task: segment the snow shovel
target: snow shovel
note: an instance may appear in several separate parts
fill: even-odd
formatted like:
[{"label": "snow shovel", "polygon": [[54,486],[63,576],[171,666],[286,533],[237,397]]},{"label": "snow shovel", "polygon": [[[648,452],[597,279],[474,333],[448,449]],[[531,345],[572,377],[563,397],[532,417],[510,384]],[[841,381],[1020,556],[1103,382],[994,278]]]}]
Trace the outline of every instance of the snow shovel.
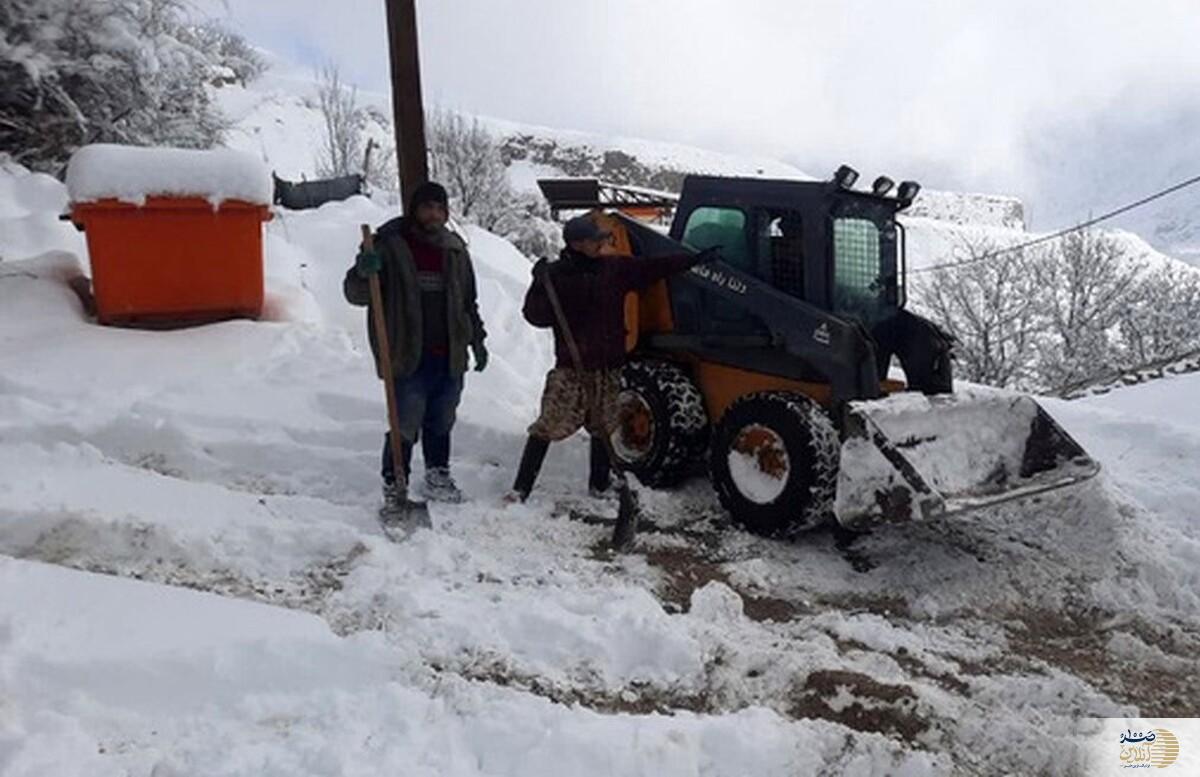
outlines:
[{"label": "snow shovel", "polygon": [[[632,544],[636,536],[640,515],[640,507],[635,493],[630,486],[625,472],[619,468],[617,458],[613,449],[609,434],[605,433],[601,437],[615,476],[619,499],[618,515],[611,542],[612,548],[617,551],[627,550]],[[582,358],[576,341],[568,323],[556,290],[551,280],[547,269],[538,273],[565,340],[576,370],[581,376],[584,372]],[[600,397],[598,393],[591,398],[593,412],[599,410]]]},{"label": "snow shovel", "polygon": [[896,394],[884,399],[849,403],[847,410],[834,513],[841,525],[862,530],[876,524],[932,520],[1061,489],[1090,479],[1099,472],[1099,465],[1031,396],[974,386],[945,395]]},{"label": "snow shovel", "polygon": [[[389,341],[378,273],[371,273],[368,278],[371,301],[371,315],[378,353],[378,366],[384,380],[388,416],[394,479],[399,505],[398,510],[381,510],[380,517],[386,533],[389,529],[402,525],[429,527],[431,523],[428,507],[425,503],[411,500],[408,495],[408,481],[403,462],[403,440],[400,432],[394,373],[392,367]],[[374,250],[372,231],[368,225],[364,223],[361,227],[363,239],[363,248],[368,251]]]}]

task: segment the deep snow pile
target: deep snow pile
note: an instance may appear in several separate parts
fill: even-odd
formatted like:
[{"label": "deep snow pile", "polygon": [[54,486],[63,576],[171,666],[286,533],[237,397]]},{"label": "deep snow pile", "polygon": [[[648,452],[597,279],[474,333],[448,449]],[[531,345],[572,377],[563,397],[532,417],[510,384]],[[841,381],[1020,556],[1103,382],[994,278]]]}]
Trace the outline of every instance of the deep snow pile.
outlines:
[{"label": "deep snow pile", "polygon": [[67,210],[68,198],[66,188],[51,176],[41,173],[34,173],[12,162],[0,153],[0,261],[29,257],[47,250],[63,250],[82,255],[84,248],[83,236],[72,229],[64,230],[57,217]]},{"label": "deep snow pile", "polygon": [[[520,507],[501,507],[551,353],[548,340],[519,319],[529,263],[501,239],[469,228],[493,359],[485,374],[470,374],[453,458],[468,504],[433,507],[434,527],[397,546],[384,541],[374,521],[383,404],[364,341],[364,311],[345,305],[339,288],[362,222],[379,223],[391,212],[362,197],[305,212],[281,212],[267,227],[266,251],[273,319],[159,333],[103,328],[86,321],[65,281],[86,267],[76,233],[52,214],[66,196],[45,181],[8,168],[0,179],[1,214],[37,226],[0,265],[0,555],[0,604],[0,757],[5,775],[426,773],[433,774],[784,774],[1069,773],[1071,740],[1086,714],[1197,714],[1200,529],[1186,512],[1200,487],[1186,463],[1200,451],[1200,428],[1175,411],[1195,392],[1195,376],[1132,389],[1163,394],[1050,406],[1108,470],[1087,488],[985,513],[978,520],[881,531],[852,543],[824,532],[795,543],[762,541],[728,526],[707,485],[697,480],[676,494],[644,493],[652,524],[633,555],[613,558],[602,549],[613,507],[582,498],[586,447],[578,439],[555,448],[535,499]],[[119,580],[32,561],[142,580]]]}]

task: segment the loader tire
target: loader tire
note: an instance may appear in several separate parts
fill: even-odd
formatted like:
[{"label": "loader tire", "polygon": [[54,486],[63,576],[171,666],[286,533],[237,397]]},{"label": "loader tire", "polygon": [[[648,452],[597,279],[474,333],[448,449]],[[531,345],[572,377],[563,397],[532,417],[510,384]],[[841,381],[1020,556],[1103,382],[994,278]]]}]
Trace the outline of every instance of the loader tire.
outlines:
[{"label": "loader tire", "polygon": [[831,419],[819,405],[803,394],[788,392],[760,392],[740,398],[729,407],[715,430],[709,454],[712,482],[720,501],[735,521],[754,534],[775,537],[786,536],[815,528],[830,520],[835,495],[840,452],[839,436]]},{"label": "loader tire", "polygon": [[678,366],[666,361],[632,361],[623,370],[618,414],[619,422],[612,436],[613,448],[618,466],[632,473],[645,484],[654,487],[668,487],[678,484],[702,457],[708,442],[709,426],[702,394],[687,373]]}]

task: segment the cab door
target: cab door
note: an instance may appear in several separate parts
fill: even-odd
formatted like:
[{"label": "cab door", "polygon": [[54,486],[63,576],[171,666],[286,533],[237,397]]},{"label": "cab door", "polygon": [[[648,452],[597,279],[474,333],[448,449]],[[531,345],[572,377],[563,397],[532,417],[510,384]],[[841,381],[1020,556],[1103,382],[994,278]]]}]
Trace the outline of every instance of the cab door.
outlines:
[{"label": "cab door", "polygon": [[[698,251],[714,247],[720,247],[722,260],[731,267],[754,275],[758,274],[755,260],[747,237],[748,227],[747,213],[740,208],[725,206],[702,206],[696,208],[688,215],[682,235],[682,242],[689,247]],[[704,328],[710,332],[743,334],[751,328],[751,317],[746,309],[725,299],[721,295],[707,292],[703,294],[702,310],[709,325]]]}]

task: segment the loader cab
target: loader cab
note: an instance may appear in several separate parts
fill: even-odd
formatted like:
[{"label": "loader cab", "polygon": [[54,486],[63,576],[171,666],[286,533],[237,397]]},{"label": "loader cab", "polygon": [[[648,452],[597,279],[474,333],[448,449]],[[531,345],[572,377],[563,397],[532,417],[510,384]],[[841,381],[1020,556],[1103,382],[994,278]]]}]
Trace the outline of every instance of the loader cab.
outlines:
[{"label": "loader cab", "polygon": [[[838,181],[790,181],[693,176],[686,179],[670,236],[698,250],[720,245],[724,261],[794,297],[836,314],[859,320],[870,330],[890,319],[904,306],[904,233],[894,216],[909,203],[897,197],[853,190]],[[706,321],[699,329],[749,332],[755,328],[753,312],[712,294],[703,300],[687,300],[692,313]]]}]

